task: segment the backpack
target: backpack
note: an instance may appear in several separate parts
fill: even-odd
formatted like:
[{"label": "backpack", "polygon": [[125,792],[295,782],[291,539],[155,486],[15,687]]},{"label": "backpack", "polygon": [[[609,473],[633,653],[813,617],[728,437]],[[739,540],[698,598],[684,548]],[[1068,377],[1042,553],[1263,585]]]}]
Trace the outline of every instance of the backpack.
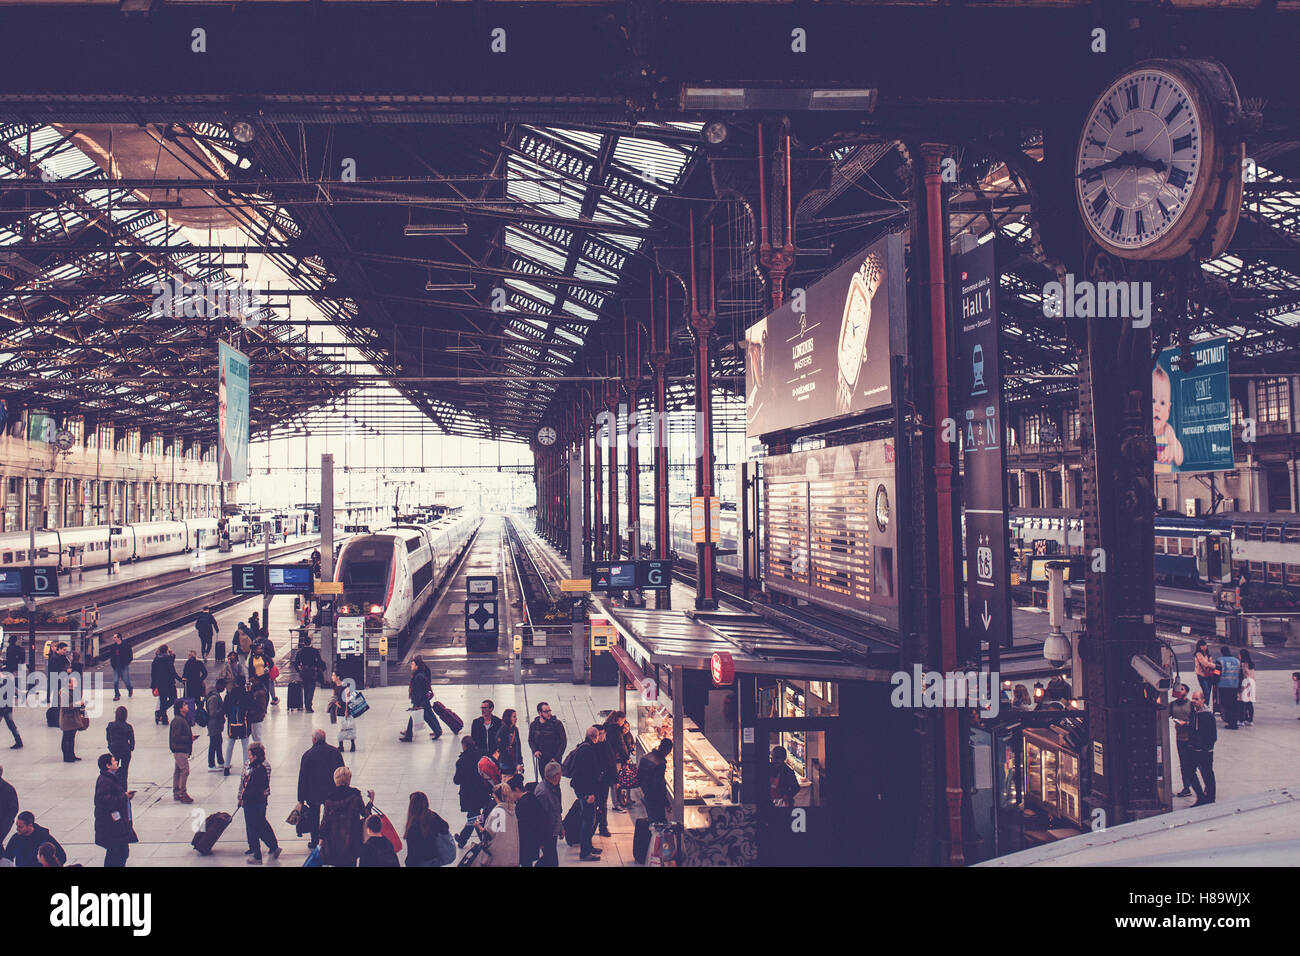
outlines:
[{"label": "backpack", "polygon": [[575,748],[565,757],[561,768],[563,777],[572,779],[576,768],[576,758],[579,748]]},{"label": "backpack", "polygon": [[201,728],[207,728],[209,721],[209,716],[205,704],[202,706],[196,706],[194,710],[194,721],[195,725]]}]

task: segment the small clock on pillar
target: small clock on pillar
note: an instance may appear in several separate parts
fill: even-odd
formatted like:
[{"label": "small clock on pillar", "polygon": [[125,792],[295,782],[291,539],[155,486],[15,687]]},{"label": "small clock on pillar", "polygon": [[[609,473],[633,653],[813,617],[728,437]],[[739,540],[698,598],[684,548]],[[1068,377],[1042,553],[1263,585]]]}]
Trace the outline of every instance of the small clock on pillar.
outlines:
[{"label": "small clock on pillar", "polygon": [[1079,142],[1076,161],[1076,196],[1087,230],[1102,249],[1125,259],[1170,260],[1186,254],[1202,241],[1204,259],[1222,254],[1235,230],[1242,200],[1244,144],[1230,129],[1241,111],[1236,85],[1224,67],[1215,61],[1151,60],[1120,75],[1099,96],[1088,113]]},{"label": "small clock on pillar", "polygon": [[540,445],[548,447],[554,445],[557,439],[557,434],[555,429],[549,426],[544,426],[537,432],[537,439]]}]

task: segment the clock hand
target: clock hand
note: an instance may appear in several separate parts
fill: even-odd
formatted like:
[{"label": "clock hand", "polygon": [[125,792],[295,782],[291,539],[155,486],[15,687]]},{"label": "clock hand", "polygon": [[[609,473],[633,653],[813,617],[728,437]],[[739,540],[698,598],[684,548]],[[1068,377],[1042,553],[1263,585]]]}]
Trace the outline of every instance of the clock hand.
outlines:
[{"label": "clock hand", "polygon": [[1128,151],[1121,154],[1114,159],[1097,166],[1093,166],[1077,174],[1076,178],[1081,179],[1115,168],[1127,167],[1140,168],[1145,167],[1157,172],[1165,171],[1166,165],[1163,160],[1150,160],[1140,153],[1135,151]]}]

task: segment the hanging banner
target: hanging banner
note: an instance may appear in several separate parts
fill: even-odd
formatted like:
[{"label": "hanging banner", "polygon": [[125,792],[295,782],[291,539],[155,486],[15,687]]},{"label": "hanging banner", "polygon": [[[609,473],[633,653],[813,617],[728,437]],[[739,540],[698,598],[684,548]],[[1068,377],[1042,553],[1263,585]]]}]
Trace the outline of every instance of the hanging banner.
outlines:
[{"label": "hanging banner", "polygon": [[785,305],[746,329],[746,391],[747,435],[753,437],[883,408],[892,404],[890,355],[902,351],[905,294],[902,236],[885,236],[806,289],[792,289]]},{"label": "hanging banner", "polygon": [[249,361],[247,356],[224,343],[219,343],[218,424],[218,480],[225,482],[240,482],[248,480],[249,408]]},{"label": "hanging banner", "polygon": [[1156,444],[1155,471],[1159,474],[1211,471],[1229,471],[1234,469],[1228,363],[1228,339],[1224,337],[1193,344],[1190,349],[1196,364],[1190,368],[1179,368],[1179,348],[1163,350],[1152,372],[1153,427]]}]

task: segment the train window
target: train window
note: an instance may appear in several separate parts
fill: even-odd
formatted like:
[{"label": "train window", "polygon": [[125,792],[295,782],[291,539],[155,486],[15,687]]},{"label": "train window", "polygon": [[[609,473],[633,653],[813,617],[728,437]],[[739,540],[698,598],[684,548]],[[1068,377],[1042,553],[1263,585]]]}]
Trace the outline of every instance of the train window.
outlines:
[{"label": "train window", "polygon": [[1263,562],[1255,561],[1249,561],[1248,565],[1250,576],[1256,580],[1262,580],[1265,572],[1265,566]]},{"label": "train window", "polygon": [[1295,543],[1300,542],[1300,523],[1291,522],[1287,524],[1284,529],[1283,541],[1290,543]]},{"label": "train window", "polygon": [[49,548],[39,548],[37,552],[38,558],[48,558],[50,555]]},{"label": "train window", "polygon": [[1280,586],[1283,584],[1283,564],[1267,563],[1266,580],[1268,584]]},{"label": "train window", "polygon": [[1180,539],[1181,555],[1193,555],[1195,552],[1195,542],[1191,537],[1188,537]]},{"label": "train window", "polygon": [[14,557],[15,561],[19,562],[23,562],[27,559],[27,555],[26,551],[14,551]]},{"label": "train window", "polygon": [[1286,587],[1300,587],[1300,565],[1289,564],[1285,566]]},{"label": "train window", "polygon": [[1264,540],[1268,541],[1281,541],[1283,528],[1282,524],[1268,524],[1265,528]]},{"label": "train window", "polygon": [[406,548],[409,554],[419,550],[421,539],[417,538],[407,541]]},{"label": "train window", "polygon": [[13,563],[14,557],[13,553],[9,552],[5,552],[2,559],[2,563],[7,564]]},{"label": "train window", "polygon": [[1165,553],[1165,538],[1162,536],[1156,536],[1154,539],[1154,549],[1156,553]]}]

